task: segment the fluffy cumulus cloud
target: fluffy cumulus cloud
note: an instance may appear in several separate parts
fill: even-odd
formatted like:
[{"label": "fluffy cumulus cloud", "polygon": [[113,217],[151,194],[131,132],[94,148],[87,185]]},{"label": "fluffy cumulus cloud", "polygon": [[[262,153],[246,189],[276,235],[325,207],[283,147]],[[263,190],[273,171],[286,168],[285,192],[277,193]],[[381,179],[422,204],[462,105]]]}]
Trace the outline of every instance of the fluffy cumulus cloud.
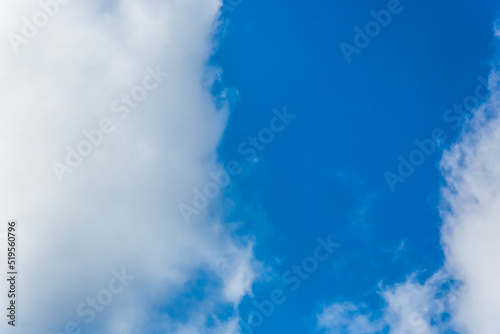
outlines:
[{"label": "fluffy cumulus cloud", "polygon": [[[108,0],[67,1],[59,0],[25,1],[3,0],[0,6],[0,78],[0,137],[0,201],[1,205],[0,220],[5,225],[8,219],[17,219],[19,226],[19,284],[17,333],[62,333],[75,331],[74,326],[89,333],[238,333],[238,303],[251,289],[258,267],[253,255],[252,238],[237,237],[222,220],[214,198],[212,205],[192,216],[188,225],[178,210],[179,203],[191,203],[194,187],[205,183],[210,172],[219,169],[216,152],[228,115],[227,106],[211,94],[213,71],[206,65],[213,51],[213,41],[221,4],[220,0]],[[2,334],[10,329],[2,322]]]},{"label": "fluffy cumulus cloud", "polygon": [[[500,110],[500,70],[497,62],[492,69],[489,81],[490,98],[474,112],[473,118],[467,121],[459,140],[442,156],[441,169],[445,182],[442,192],[441,214],[443,221],[441,236],[445,259],[444,267],[422,284],[412,275],[404,283],[381,288],[380,292],[386,304],[382,317],[375,319],[349,312],[358,308],[349,304],[336,303],[326,308],[319,317],[319,329],[336,329],[342,322],[354,329],[348,333],[378,333],[380,321],[390,333],[430,334],[443,333],[449,330],[461,333],[488,334],[496,332],[500,326],[500,290],[498,286],[500,279],[500,268],[498,258],[500,250],[500,119],[497,115]],[[495,35],[500,37],[500,30],[496,28]]]},{"label": "fluffy cumulus cloud", "polygon": [[500,146],[500,120],[498,116],[500,105],[499,72],[494,71],[490,79],[491,99],[477,111],[477,115],[471,125],[471,131],[463,136],[460,142],[445,155],[442,164],[448,186],[443,191],[446,206],[442,210],[445,224],[442,231],[442,235],[446,258],[446,268],[452,276],[463,282],[459,297],[453,307],[455,326],[465,333],[489,333],[500,326],[500,291],[497,286],[500,279],[500,269],[497,255],[500,250]]}]

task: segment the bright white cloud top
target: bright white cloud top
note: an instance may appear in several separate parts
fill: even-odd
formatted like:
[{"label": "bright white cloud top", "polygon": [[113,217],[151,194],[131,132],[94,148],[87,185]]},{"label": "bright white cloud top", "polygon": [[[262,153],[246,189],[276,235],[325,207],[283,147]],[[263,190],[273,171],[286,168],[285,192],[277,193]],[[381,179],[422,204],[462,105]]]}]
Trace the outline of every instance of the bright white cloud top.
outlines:
[{"label": "bright white cloud top", "polygon": [[[489,82],[490,98],[474,112],[473,118],[466,122],[460,139],[442,156],[441,169],[446,183],[442,190],[443,199],[441,210],[443,221],[441,236],[445,257],[444,267],[423,284],[418,283],[412,274],[405,283],[380,289],[386,303],[383,318],[376,318],[361,306],[357,306],[350,303],[335,303],[325,308],[318,318],[318,328],[332,334],[344,330],[352,334],[377,333],[384,328],[390,328],[389,333],[428,334],[443,333],[450,329],[461,333],[488,334],[496,332],[500,326],[500,290],[498,286],[500,279],[500,269],[498,257],[500,253],[500,121],[498,114],[500,107],[500,73],[496,62],[491,72]],[[500,32],[497,28],[495,36],[500,36]]]},{"label": "bright white cloud top", "polygon": [[[213,50],[213,39],[221,4],[218,0],[41,1],[22,1],[4,0],[0,6],[1,55],[0,74],[1,127],[0,154],[1,221],[16,218],[20,225],[20,281],[18,333],[70,333],[75,325],[89,333],[237,333],[238,303],[249,292],[256,274],[251,241],[235,237],[223,226],[218,209],[205,210],[188,226],[176,206],[191,199],[193,186],[206,180],[209,172],[218,169],[216,151],[228,114],[227,107],[217,108],[210,90],[214,76],[206,63]],[[195,299],[183,300],[186,284],[195,285],[200,279],[205,282]],[[164,311],[182,299],[185,316],[174,319]],[[230,308],[224,318],[210,318],[219,308]],[[1,323],[2,334],[8,329]]]}]

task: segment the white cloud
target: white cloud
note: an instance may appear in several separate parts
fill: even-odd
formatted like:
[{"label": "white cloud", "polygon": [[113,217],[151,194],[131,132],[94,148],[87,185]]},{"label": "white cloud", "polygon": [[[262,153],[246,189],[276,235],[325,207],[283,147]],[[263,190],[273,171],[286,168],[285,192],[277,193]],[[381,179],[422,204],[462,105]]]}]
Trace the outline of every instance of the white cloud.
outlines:
[{"label": "white cloud", "polygon": [[[442,272],[438,272],[422,284],[417,281],[415,275],[409,276],[406,282],[383,288],[380,293],[386,304],[383,310],[383,316],[379,318],[374,317],[369,314],[367,308],[358,306],[351,303],[335,303],[324,310],[319,317],[318,325],[319,329],[325,329],[327,333],[371,334],[382,333],[387,327],[390,334],[436,334],[445,332],[450,326],[449,322],[441,317],[449,308],[450,303],[455,300],[455,294],[451,293],[449,289],[445,291],[441,289],[447,278]],[[363,313],[358,312],[361,308]]]},{"label": "white cloud", "polygon": [[[497,332],[500,327],[500,269],[498,257],[500,249],[500,119],[497,115],[500,110],[500,71],[495,63],[490,76],[489,88],[492,96],[474,112],[474,117],[466,123],[459,140],[444,154],[441,164],[441,169],[447,185],[442,188],[443,201],[440,209],[443,220],[441,235],[442,243],[445,254],[445,262],[443,268],[422,284],[416,281],[414,276],[409,277],[405,283],[380,289],[386,304],[383,321],[390,329],[390,333],[430,334],[443,332],[447,329],[452,329],[460,333],[489,334]],[[325,310],[320,319],[331,317],[342,320],[344,312],[334,308]],[[360,321],[357,316],[349,320],[353,323]],[[497,28],[494,35],[499,36],[500,32]],[[365,333],[361,330],[353,333]]]},{"label": "white cloud", "polygon": [[[217,109],[206,78],[208,58],[213,51],[212,39],[221,4],[219,0],[128,0],[106,1],[73,1],[61,6],[57,14],[15,53],[7,37],[1,39],[0,86],[0,155],[2,159],[0,166],[0,223],[15,217],[20,223],[20,280],[18,331],[25,333],[55,333],[63,330],[66,323],[72,319],[91,333],[142,333],[172,328],[181,334],[193,326],[204,327],[200,322],[214,305],[227,303],[236,308],[243,295],[250,292],[256,269],[251,242],[237,238],[224,228],[216,211],[208,211],[191,225],[185,224],[176,206],[191,199],[193,186],[207,177],[209,171],[216,170],[216,148],[227,120],[227,107]],[[59,183],[52,169],[53,160],[64,163],[67,146],[75,147],[84,137],[81,131],[97,128],[102,118],[110,118],[116,127],[81,165]],[[205,270],[217,293],[206,293],[200,304],[210,304],[205,313],[195,314],[180,324],[163,314],[181,296],[184,284],[192,280],[200,270]],[[136,279],[88,325],[75,312],[76,306],[107,286],[112,269],[124,269]],[[171,74],[123,121],[109,107],[113,101],[142,83],[147,67],[157,67]],[[36,1],[4,0],[0,6],[0,35],[21,34],[24,16],[30,18],[41,9]],[[214,333],[236,333],[237,312],[213,329]]]},{"label": "white cloud", "polygon": [[470,131],[464,134],[460,140],[443,158],[442,165],[447,184],[443,191],[445,202],[442,212],[444,222],[442,237],[446,258],[445,269],[464,284],[457,301],[453,306],[455,326],[465,333],[471,332],[480,334],[490,333],[500,327],[500,290],[498,286],[500,279],[500,269],[497,255],[500,251],[500,149],[500,120],[497,116],[500,106],[499,102],[500,94],[498,87],[498,72],[494,72],[490,79],[491,99],[478,110],[470,125]]},{"label": "white cloud", "polygon": [[375,333],[381,329],[381,325],[384,325],[379,321],[375,321],[371,319],[371,315],[363,311],[364,306],[358,306],[348,302],[342,303],[335,303],[324,309],[322,314],[318,318],[318,324],[319,328],[324,329],[329,333],[333,334],[342,333],[356,334]]}]

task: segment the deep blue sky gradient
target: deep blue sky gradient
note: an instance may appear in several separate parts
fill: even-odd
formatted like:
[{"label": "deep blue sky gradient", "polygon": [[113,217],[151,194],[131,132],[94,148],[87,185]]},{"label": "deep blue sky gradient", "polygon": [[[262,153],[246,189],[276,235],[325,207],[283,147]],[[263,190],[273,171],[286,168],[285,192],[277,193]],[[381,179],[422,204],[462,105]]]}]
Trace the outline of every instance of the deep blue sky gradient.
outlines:
[{"label": "deep blue sky gradient", "polygon": [[[273,289],[282,286],[281,274],[311,254],[315,247],[317,237],[330,235],[342,246],[295,292],[287,294],[288,299],[255,333],[298,333],[315,332],[316,317],[323,306],[335,301],[351,300],[368,304],[375,314],[383,305],[377,294],[377,283],[388,284],[404,281],[406,276],[421,270],[420,280],[430,276],[442,263],[439,235],[440,220],[438,210],[440,177],[438,166],[441,153],[459,132],[443,120],[444,111],[475,92],[479,75],[487,77],[492,50],[492,24],[498,12],[498,3],[492,0],[440,2],[426,0],[400,1],[404,8],[360,54],[354,54],[348,65],[339,47],[342,41],[353,44],[354,26],[363,27],[371,18],[370,11],[385,9],[388,1],[357,0],[347,1],[284,1],[243,0],[233,11],[223,14],[228,26],[220,38],[220,47],[212,61],[224,68],[223,83],[239,91],[240,99],[235,105],[220,149],[221,161],[244,160],[237,150],[239,144],[268,124],[273,108],[286,108],[298,117],[260,154],[260,160],[235,179],[227,195],[237,197],[239,205],[228,209],[228,216],[244,223],[242,232],[256,235],[256,256],[274,271],[275,278],[255,284],[255,297],[245,299],[241,312],[244,318],[253,310],[252,301],[266,299]],[[399,155],[407,156],[415,147],[414,140],[428,138],[436,127],[442,128],[450,138],[403,184],[397,184],[395,192],[391,192],[384,178],[384,172],[397,170]]]}]

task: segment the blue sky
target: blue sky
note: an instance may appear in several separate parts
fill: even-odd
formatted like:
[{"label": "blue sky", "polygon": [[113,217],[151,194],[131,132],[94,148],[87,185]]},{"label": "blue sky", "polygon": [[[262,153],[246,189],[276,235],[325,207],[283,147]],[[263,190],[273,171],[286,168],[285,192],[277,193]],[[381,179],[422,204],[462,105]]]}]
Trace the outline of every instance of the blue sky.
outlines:
[{"label": "blue sky", "polygon": [[[236,208],[232,213],[244,222],[257,238],[256,254],[277,273],[277,278],[268,282],[257,283],[254,298],[247,298],[242,308],[245,316],[253,310],[252,301],[268,299],[270,291],[279,286],[281,274],[293,264],[299,262],[313,250],[316,237],[330,235],[342,245],[331,258],[258,329],[256,333],[302,333],[315,331],[315,312],[329,302],[346,299],[368,304],[373,312],[379,312],[383,302],[377,292],[378,283],[391,284],[404,281],[407,275],[417,271],[419,280],[424,280],[440,268],[443,262],[439,230],[442,223],[438,210],[442,180],[438,165],[443,151],[455,140],[459,131],[443,120],[444,111],[473,94],[481,76],[487,79],[493,54],[493,24],[499,5],[493,1],[439,3],[428,1],[401,1],[403,9],[360,54],[354,54],[348,65],[338,45],[344,41],[353,45],[354,26],[362,26],[371,20],[370,11],[387,9],[387,1],[341,1],[307,3],[294,1],[244,1],[227,15],[228,26],[213,62],[224,67],[224,83],[238,90],[240,98],[231,114],[220,150],[222,159],[240,159],[236,145],[267,124],[272,109],[285,106],[298,117],[260,155],[260,161],[251,167],[249,174],[236,180],[234,192],[245,198],[245,208]],[[403,184],[398,182],[393,193],[388,186],[383,173],[397,170],[399,155],[408,156],[416,147],[413,140],[430,138],[434,128],[442,128],[448,138]],[[249,216],[246,205],[260,214],[257,218]]]},{"label": "blue sky", "polygon": [[[0,157],[0,249],[5,249],[7,222],[16,221],[20,245],[18,297],[2,297],[0,303],[15,303],[18,317],[0,323],[0,333],[185,334],[315,333],[326,334],[492,334],[500,327],[500,277],[497,255],[500,251],[500,149],[499,2],[494,0],[439,2],[424,0],[343,1],[181,0],[128,0],[69,2],[58,0],[4,0],[0,8],[0,106]],[[0,261],[6,263],[8,254],[2,251]],[[10,288],[3,279],[2,292]]]}]

